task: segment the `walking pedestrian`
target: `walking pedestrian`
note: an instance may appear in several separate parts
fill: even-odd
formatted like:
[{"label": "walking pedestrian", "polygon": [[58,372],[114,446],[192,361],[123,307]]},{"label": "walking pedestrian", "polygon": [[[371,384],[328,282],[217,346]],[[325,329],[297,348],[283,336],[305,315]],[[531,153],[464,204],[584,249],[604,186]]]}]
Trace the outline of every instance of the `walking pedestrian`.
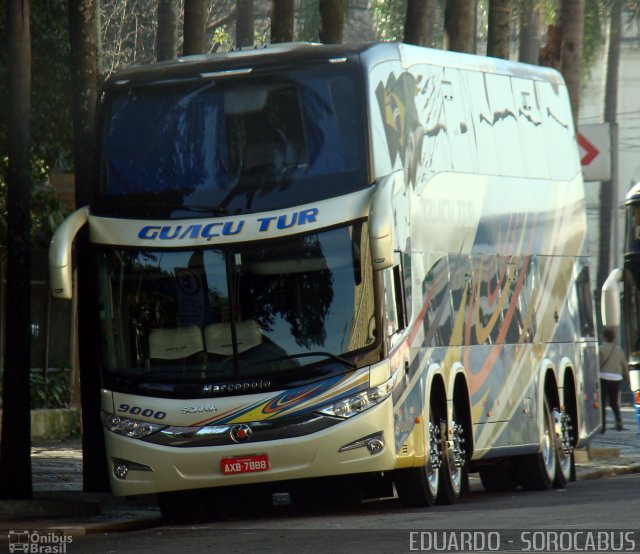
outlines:
[{"label": "walking pedestrian", "polygon": [[602,409],[602,425],[601,432],[604,433],[606,425],[606,406],[607,400],[614,413],[616,424],[616,428],[619,432],[624,429],[619,406],[619,396],[621,383],[625,378],[628,383],[629,375],[628,365],[625,353],[619,345],[614,342],[615,338],[615,333],[613,329],[609,328],[604,328],[602,335],[602,341],[600,347],[600,373]]}]

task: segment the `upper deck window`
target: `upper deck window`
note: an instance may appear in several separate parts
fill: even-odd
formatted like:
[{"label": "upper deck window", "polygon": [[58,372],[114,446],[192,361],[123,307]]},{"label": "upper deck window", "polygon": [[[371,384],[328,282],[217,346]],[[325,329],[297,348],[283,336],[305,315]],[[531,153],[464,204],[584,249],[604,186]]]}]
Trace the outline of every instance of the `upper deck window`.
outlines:
[{"label": "upper deck window", "polygon": [[203,211],[214,213],[248,213],[288,207],[343,194],[366,187],[368,183],[364,114],[359,83],[350,68],[328,65],[261,75],[200,82],[196,85],[161,85],[129,88],[111,94],[106,103],[104,128],[102,137],[101,186],[93,212],[114,215],[177,217],[202,216]]}]

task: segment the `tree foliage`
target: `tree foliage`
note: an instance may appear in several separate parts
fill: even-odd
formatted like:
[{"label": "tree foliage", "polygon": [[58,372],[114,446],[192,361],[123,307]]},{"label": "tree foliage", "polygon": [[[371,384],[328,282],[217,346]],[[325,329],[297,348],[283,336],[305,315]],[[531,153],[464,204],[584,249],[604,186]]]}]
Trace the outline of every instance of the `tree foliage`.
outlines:
[{"label": "tree foliage", "polygon": [[405,13],[406,7],[406,1],[402,0],[371,0],[371,8],[373,12],[373,23],[378,39],[384,41],[401,41],[404,34]]},{"label": "tree foliage", "polygon": [[[100,9],[102,48],[100,55],[100,72],[106,77],[119,68],[134,64],[150,63],[155,60],[157,29],[157,0],[101,0]],[[234,9],[236,0],[221,0],[214,2],[206,2],[205,20],[206,26],[205,52],[211,52],[218,49],[224,50],[234,43],[235,33],[235,16],[226,24],[216,24],[226,18]],[[179,5],[176,27],[177,52],[182,53],[184,17],[183,3],[178,1]]]},{"label": "tree foliage", "polygon": [[[377,39],[383,41],[403,41],[405,37],[407,10],[407,0],[370,0],[370,6],[374,29]],[[427,15],[431,20],[427,22],[428,30],[425,45],[436,48],[441,47],[443,36],[443,26],[444,0],[431,0]]]},{"label": "tree foliage", "polygon": [[[32,95],[31,132],[33,156],[51,167],[62,167],[67,168],[71,166],[71,138],[72,134],[69,59],[69,44],[66,3],[64,0],[31,0]],[[0,85],[0,159],[7,154],[7,124],[8,88]],[[5,48],[0,48],[0,83],[7,83],[7,56]],[[0,36],[6,36],[5,19],[6,2],[0,2]]]},{"label": "tree foliage", "polygon": [[[32,246],[43,248],[47,247],[55,230],[69,212],[67,208],[52,187],[48,185],[48,167],[42,159],[31,159],[31,201],[30,205],[31,235]],[[8,159],[5,155],[0,162],[1,171],[0,175],[0,245],[7,245],[7,184],[2,174],[6,173]]]},{"label": "tree foliage", "polygon": [[584,77],[588,77],[590,70],[598,56],[604,44],[604,35],[605,27],[607,23],[610,0],[585,0],[585,9],[583,39],[582,66],[582,73]]}]

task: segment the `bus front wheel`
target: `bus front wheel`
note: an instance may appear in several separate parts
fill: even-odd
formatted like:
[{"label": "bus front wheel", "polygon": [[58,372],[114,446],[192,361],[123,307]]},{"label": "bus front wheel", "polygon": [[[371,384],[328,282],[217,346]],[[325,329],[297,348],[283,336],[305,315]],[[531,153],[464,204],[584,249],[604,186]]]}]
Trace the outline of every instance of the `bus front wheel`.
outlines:
[{"label": "bus front wheel", "polygon": [[399,499],[406,507],[417,507],[432,506],[435,502],[439,490],[440,476],[442,465],[442,454],[440,432],[435,419],[432,406],[429,412],[429,418],[425,425],[425,449],[428,449],[428,456],[426,462],[423,466],[396,470],[394,482]]}]

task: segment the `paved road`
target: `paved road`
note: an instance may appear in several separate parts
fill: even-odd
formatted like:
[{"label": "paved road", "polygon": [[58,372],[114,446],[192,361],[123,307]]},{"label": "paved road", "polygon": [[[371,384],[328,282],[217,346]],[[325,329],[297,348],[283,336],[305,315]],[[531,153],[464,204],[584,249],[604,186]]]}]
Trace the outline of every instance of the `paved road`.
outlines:
[{"label": "paved road", "polygon": [[340,512],[329,510],[300,514],[288,509],[275,509],[262,516],[243,517],[239,514],[227,520],[201,525],[176,527],[164,526],[142,531],[76,538],[66,551],[81,554],[153,552],[159,554],[181,552],[252,553],[298,553],[302,552],[368,554],[420,551],[420,540],[430,541],[431,551],[435,550],[433,540],[446,538],[444,531],[485,531],[477,534],[475,539],[489,541],[489,533],[501,541],[501,548],[518,552],[528,545],[523,540],[523,532],[532,540],[537,536],[538,545],[549,551],[548,535],[532,534],[542,529],[556,533],[573,531],[564,537],[564,546],[570,546],[589,539],[587,532],[596,533],[592,539],[615,548],[622,541],[634,551],[640,551],[640,533],[638,529],[638,511],[640,507],[640,474],[572,483],[567,490],[491,494],[481,491],[470,493],[459,505],[407,510],[394,500],[367,503],[356,509]]},{"label": "paved road", "polygon": [[[87,495],[81,492],[81,467],[82,461],[79,440],[60,443],[36,444],[33,449],[34,487],[38,500],[19,504],[12,501],[0,501],[0,554],[3,548],[1,542],[6,542],[8,531],[14,529],[64,529],[75,536],[91,533],[117,532],[126,529],[140,529],[161,525],[156,505],[146,500],[139,502],[126,502],[107,495]],[[599,478],[607,475],[640,471],[640,435],[636,434],[635,410],[627,406],[623,411],[627,430],[619,432],[611,431],[595,436],[592,450],[598,456],[591,460],[584,459],[577,464],[578,479]],[[493,509],[494,497],[481,493],[470,497],[457,507],[447,509],[456,513],[462,507],[463,511],[470,503],[486,505],[480,515],[486,510],[490,513]],[[596,526],[594,514],[600,512],[596,500],[592,499],[590,510],[584,514],[585,520]],[[395,513],[401,513],[401,520],[411,521],[410,512],[402,511],[396,502],[396,507],[384,516],[385,520]],[[562,502],[565,497],[563,493],[553,492],[543,496],[542,502],[546,503],[555,498]],[[389,503],[378,503],[363,507],[364,513],[371,514]],[[579,482],[570,484],[568,498],[576,488],[590,487]],[[429,521],[433,520],[442,508],[435,508],[429,511]],[[624,513],[639,514],[640,507],[639,503]],[[250,520],[250,525],[259,527],[263,519]],[[344,528],[344,514],[339,514],[338,520]],[[606,488],[599,489],[606,499],[608,495]],[[476,478],[474,490],[481,490]],[[289,516],[286,511],[280,510],[277,514]],[[366,521],[371,522],[377,521],[369,515]],[[446,511],[445,519],[451,517],[451,513]],[[288,525],[294,525],[297,520],[293,519]]]}]

